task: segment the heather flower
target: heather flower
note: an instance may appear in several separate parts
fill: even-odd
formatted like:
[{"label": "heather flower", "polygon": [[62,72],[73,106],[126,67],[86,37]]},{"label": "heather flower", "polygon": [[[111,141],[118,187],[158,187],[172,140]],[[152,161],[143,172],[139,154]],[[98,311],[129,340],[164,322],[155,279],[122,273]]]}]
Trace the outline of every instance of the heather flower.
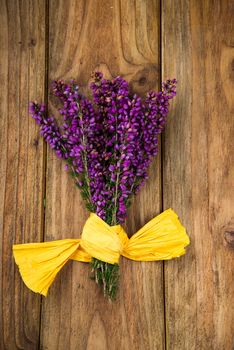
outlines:
[{"label": "heather flower", "polygon": [[[48,116],[45,106],[34,102],[30,103],[29,110],[36,122],[40,127],[41,133],[45,140],[56,153],[59,158],[63,158],[66,162],[66,169],[74,178],[88,209],[98,215],[110,225],[115,225],[124,221],[127,215],[127,209],[130,205],[132,196],[137,193],[146,180],[148,168],[152,159],[158,154],[158,136],[164,129],[168,112],[169,102],[176,94],[176,80],[167,80],[162,85],[162,91],[158,92],[152,91],[148,92],[145,99],[135,94],[130,95],[128,82],[121,77],[117,77],[111,80],[104,79],[102,72],[95,72],[90,87],[92,94],[92,99],[83,96],[77,84],[73,81],[66,83],[60,80],[52,82],[52,93],[60,99],[61,106],[59,112],[61,117],[59,122],[52,116]],[[93,265],[94,270],[101,268],[102,262]],[[108,288],[106,281],[104,285]]]}]

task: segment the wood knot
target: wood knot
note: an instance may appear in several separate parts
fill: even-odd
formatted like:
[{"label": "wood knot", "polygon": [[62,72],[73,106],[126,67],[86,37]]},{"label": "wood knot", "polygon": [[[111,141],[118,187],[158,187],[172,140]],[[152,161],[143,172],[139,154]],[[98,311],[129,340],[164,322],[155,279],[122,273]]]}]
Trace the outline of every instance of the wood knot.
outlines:
[{"label": "wood knot", "polygon": [[31,39],[29,43],[29,46],[36,46],[36,39],[32,38]]},{"label": "wood knot", "polygon": [[224,233],[224,237],[225,241],[229,248],[230,247],[234,249],[234,230],[226,230]]},{"label": "wood knot", "polygon": [[146,77],[141,77],[139,80],[139,85],[145,85],[147,81]]},{"label": "wood knot", "polygon": [[38,139],[34,139],[33,142],[33,146],[37,147],[39,142],[38,143]]},{"label": "wood knot", "polygon": [[157,89],[157,83],[159,79],[159,66],[157,65],[152,64],[148,64],[143,67],[139,65],[138,69],[133,76],[132,75],[129,84],[130,82],[130,89],[131,93],[135,93],[141,95],[139,96],[144,96],[148,91],[152,90]]},{"label": "wood knot", "polygon": [[234,58],[231,63],[231,67],[234,72]]}]

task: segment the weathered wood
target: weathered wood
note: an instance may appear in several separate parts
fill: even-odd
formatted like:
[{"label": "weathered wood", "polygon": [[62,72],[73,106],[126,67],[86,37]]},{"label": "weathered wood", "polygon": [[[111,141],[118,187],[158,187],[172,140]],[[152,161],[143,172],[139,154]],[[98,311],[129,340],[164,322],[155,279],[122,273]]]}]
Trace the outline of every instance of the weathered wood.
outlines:
[{"label": "weathered wood", "polygon": [[[118,299],[115,303],[111,304],[103,297],[102,292],[94,282],[89,279],[90,269],[88,264],[72,262],[61,271],[43,304],[41,335],[41,349],[134,349],[164,349],[164,323],[163,302],[162,263],[139,263],[121,260],[121,284]],[[115,76],[120,74],[129,80],[134,91],[142,94],[151,88],[157,88],[159,76],[159,49],[158,45],[159,13],[159,1],[71,1],[50,1],[50,51],[49,74],[50,80],[61,78],[65,79],[76,78],[83,88],[87,87],[91,72],[95,69],[100,69],[108,76]],[[47,167],[46,224],[45,240],[79,236],[88,213],[84,208],[79,193],[68,176],[63,170],[63,164],[49,150]],[[135,202],[129,216],[128,227],[131,233],[157,214],[161,208],[160,179],[160,159],[152,165],[149,182]],[[53,111],[57,103],[52,98],[50,104]]]},{"label": "weathered wood", "polygon": [[[160,8],[158,0],[118,1],[84,0],[50,1],[50,7],[46,9],[46,1],[1,1],[0,16],[0,66],[1,88],[0,140],[2,148],[0,166],[0,228],[2,243],[0,250],[1,267],[0,272],[0,349],[50,349],[145,349],[169,349],[177,350],[197,349],[228,350],[233,348],[234,321],[233,298],[233,256],[234,218],[231,200],[233,196],[233,100],[233,21],[234,9],[231,1],[163,0],[161,7],[162,29],[161,33],[162,67],[163,78],[176,76],[179,81],[178,94],[173,106],[163,144],[163,190],[161,194],[160,157],[151,167],[150,179],[135,201],[129,213],[128,230],[131,234],[161,210],[163,196],[164,209],[171,207],[178,213],[191,238],[191,244],[186,255],[182,258],[165,263],[166,340],[164,330],[163,270],[161,263],[139,263],[121,259],[121,285],[117,303],[111,304],[103,299],[102,292],[89,278],[89,265],[71,261],[57,277],[47,299],[43,299],[41,338],[39,342],[40,297],[29,291],[22,282],[12,257],[12,243],[43,241],[43,195],[46,186],[46,240],[79,236],[88,214],[71,180],[63,170],[63,164],[48,150],[47,174],[45,179],[43,142],[39,135],[38,128],[28,115],[28,100],[44,100],[44,82],[46,71],[46,47],[49,46],[49,79],[76,77],[86,92],[91,70],[100,69],[108,76],[122,75],[130,81],[133,90],[141,94],[151,88],[157,88],[159,79],[159,46]],[[46,16],[49,16],[50,25],[49,42],[45,30]],[[57,100],[50,98],[50,109],[55,111]]]},{"label": "weathered wood", "polygon": [[38,133],[38,128],[28,115],[28,101],[36,98],[43,99],[44,90],[45,58],[45,10],[43,1],[1,1],[0,22],[0,72],[1,84],[0,139],[1,149],[0,172],[0,232],[2,241],[0,251],[1,266],[0,271],[1,286],[0,291],[0,348],[12,350],[17,349],[36,349],[39,340],[40,302],[40,297],[32,293],[24,286],[12,256],[12,243],[40,241],[42,234],[43,156],[43,142]]},{"label": "weathered wood", "polygon": [[167,349],[210,349],[225,350],[233,348],[234,323],[233,301],[234,297],[233,274],[233,256],[232,241],[234,224],[233,197],[234,161],[232,153],[234,136],[233,129],[234,85],[233,73],[234,35],[233,18],[234,14],[233,1],[176,1],[164,0],[162,4],[162,47],[163,77],[176,76],[178,80],[178,94],[166,132],[164,141],[163,174],[164,207],[173,206],[186,227],[191,238],[191,245],[186,255],[182,258],[165,263],[167,342]]}]

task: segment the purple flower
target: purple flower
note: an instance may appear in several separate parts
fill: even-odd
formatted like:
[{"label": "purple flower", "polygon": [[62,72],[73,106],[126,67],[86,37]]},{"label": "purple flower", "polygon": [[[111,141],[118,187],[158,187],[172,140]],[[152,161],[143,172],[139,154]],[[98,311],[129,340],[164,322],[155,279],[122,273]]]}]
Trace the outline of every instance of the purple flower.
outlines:
[{"label": "purple flower", "polygon": [[101,72],[95,72],[90,86],[93,97],[92,101],[82,95],[77,84],[73,80],[69,84],[62,81],[53,81],[52,86],[52,93],[59,98],[61,105],[60,112],[62,119],[61,123],[56,122],[55,118],[47,115],[45,106],[30,102],[29,110],[36,122],[40,126],[41,134],[52,149],[56,152],[57,156],[64,159],[67,163],[66,168],[75,179],[75,183],[80,189],[88,209],[95,212],[109,224],[113,225],[125,221],[127,210],[133,195],[137,193],[147,178],[147,171],[152,158],[158,154],[158,136],[164,129],[168,112],[169,102],[176,94],[176,79],[168,80],[162,84],[162,91],[158,92],[150,91],[144,100],[139,96],[130,94],[128,82],[121,77],[117,77],[111,80],[104,79]]}]

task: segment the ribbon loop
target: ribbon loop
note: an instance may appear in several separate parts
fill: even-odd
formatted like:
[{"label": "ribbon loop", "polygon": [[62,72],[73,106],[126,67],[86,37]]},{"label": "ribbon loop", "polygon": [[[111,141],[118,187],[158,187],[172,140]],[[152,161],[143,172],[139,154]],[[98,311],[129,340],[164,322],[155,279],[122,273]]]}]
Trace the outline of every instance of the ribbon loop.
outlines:
[{"label": "ribbon loop", "polygon": [[13,252],[16,264],[19,266],[19,270],[22,278],[27,287],[33,291],[41,294],[45,296],[47,295],[49,287],[53,282],[57,274],[71,257],[79,248],[80,240],[78,239],[65,239],[50,242],[38,243],[21,244],[13,246]]},{"label": "ribbon loop", "polygon": [[181,224],[176,213],[172,209],[168,209],[154,218],[145,225],[136,233],[130,238],[128,244],[122,254],[125,257],[133,260],[142,261],[147,261],[166,260],[181,256],[186,253],[184,248],[189,244],[189,238],[186,233],[185,229]]}]

